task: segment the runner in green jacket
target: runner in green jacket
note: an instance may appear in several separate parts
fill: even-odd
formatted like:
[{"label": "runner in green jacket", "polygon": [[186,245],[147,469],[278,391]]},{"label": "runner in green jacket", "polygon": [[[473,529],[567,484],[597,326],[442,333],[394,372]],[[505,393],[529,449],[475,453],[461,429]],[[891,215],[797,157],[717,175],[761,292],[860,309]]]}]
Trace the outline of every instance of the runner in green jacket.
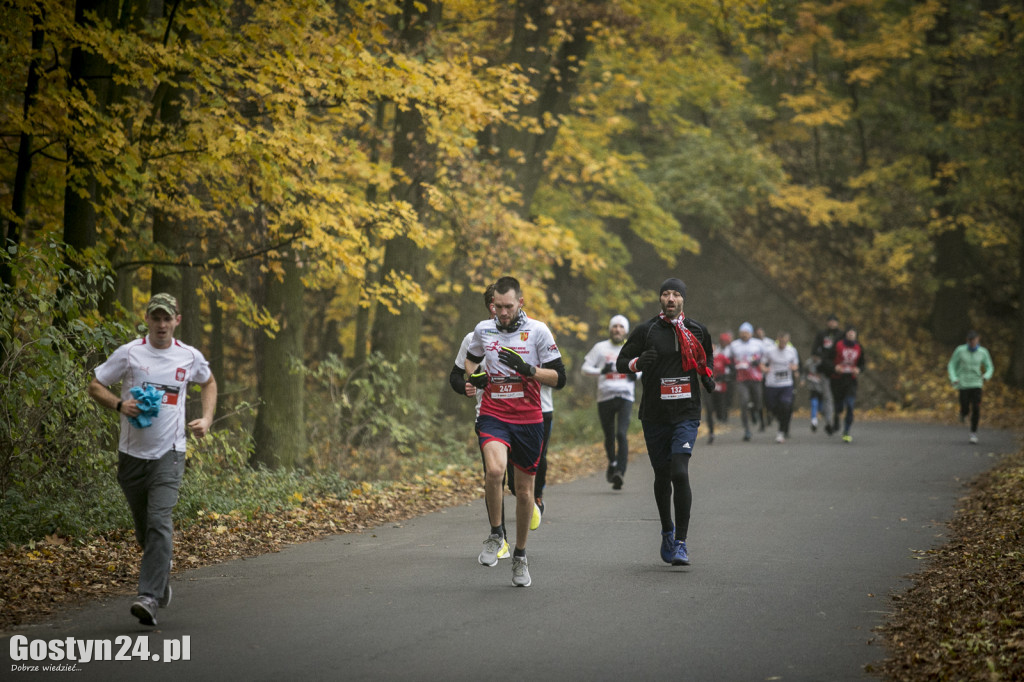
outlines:
[{"label": "runner in green jacket", "polygon": [[970,331],[967,336],[966,343],[957,347],[950,358],[947,369],[951,384],[959,390],[960,419],[963,423],[970,414],[970,443],[978,443],[977,431],[980,418],[980,409],[983,383],[993,377],[994,367],[988,350],[980,345],[980,334],[975,331]]}]

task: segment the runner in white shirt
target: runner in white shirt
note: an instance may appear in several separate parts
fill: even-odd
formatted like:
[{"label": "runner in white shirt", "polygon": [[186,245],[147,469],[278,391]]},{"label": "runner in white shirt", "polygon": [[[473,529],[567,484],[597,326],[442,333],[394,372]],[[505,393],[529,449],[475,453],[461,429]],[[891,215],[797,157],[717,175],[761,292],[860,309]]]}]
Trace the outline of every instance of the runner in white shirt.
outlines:
[{"label": "runner in white shirt", "polygon": [[516,541],[513,556],[513,584],[524,587],[531,585],[526,556],[526,545],[534,504],[534,482],[543,446],[544,432],[541,399],[541,384],[561,388],[565,383],[565,368],[553,336],[545,324],[527,317],[522,310],[524,301],[518,281],[510,277],[503,277],[496,282],[493,303],[495,316],[478,324],[467,353],[466,372],[472,379],[480,366],[486,367],[486,381],[477,426],[486,467],[485,490],[491,532],[479,557],[480,564],[494,566],[502,543],[500,508],[503,475],[509,462],[519,470],[516,476]]},{"label": "runner in white shirt", "polygon": [[[531,518],[530,530],[537,530],[540,526],[544,509],[543,494],[546,483],[547,456],[553,419],[553,389],[549,386],[541,385],[541,402],[544,431],[544,442],[535,480],[535,503]],[[476,398],[476,413],[479,418],[483,390],[479,391],[465,376],[465,361],[470,341],[473,337],[473,331],[464,337],[449,376],[449,382],[456,393]],[[490,284],[485,291],[484,300],[490,313],[494,292],[494,285]],[[510,467],[507,471],[507,481],[509,490],[515,495],[514,468]],[[506,541],[497,555],[500,560],[511,556]],[[506,540],[504,503],[502,505],[502,527]]]},{"label": "runner in white shirt", "polygon": [[[196,437],[203,437],[211,428],[216,406],[217,386],[208,363],[200,351],[175,339],[174,331],[181,320],[177,302],[170,294],[161,293],[152,297],[146,310],[147,336],[128,343],[115,350],[107,360],[96,368],[88,392],[92,400],[120,413],[118,480],[133,515],[136,538],[143,550],[137,595],[130,612],[143,624],[155,626],[158,607],[168,606],[171,596],[169,576],[173,552],[173,528],[172,515],[185,468],[186,426]],[[201,385],[202,417],[185,423],[186,392],[189,382]],[[113,393],[107,387],[119,383],[120,395]]]},{"label": "runner in white shirt", "polygon": [[[760,366],[764,348],[760,340],[753,337],[753,326],[748,322],[744,322],[739,328],[739,337],[731,342],[724,353],[732,362],[735,373],[735,388],[744,431],[743,439],[748,442],[751,438],[750,415],[755,415],[755,423],[762,413],[763,395],[762,374]],[[763,431],[763,421],[761,427]]]},{"label": "runner in white shirt", "polygon": [[[449,382],[452,388],[456,393],[475,399],[476,417],[479,417],[481,403],[483,396],[483,390],[479,390],[467,377],[465,371],[465,366],[468,349],[474,335],[471,330],[463,339],[459,349],[449,376]],[[507,534],[505,520],[504,500],[502,497],[501,514],[501,522],[502,534],[505,539],[497,554],[498,559],[510,558],[511,554],[507,541]],[[494,292],[494,283],[486,287],[484,294],[485,307],[490,315],[493,311],[491,305],[493,300]],[[486,474],[486,468],[481,448],[481,460]],[[510,484],[510,490],[514,493],[514,489]],[[474,418],[474,427],[477,422]]]},{"label": "runner in white shirt", "polygon": [[597,376],[597,408],[604,436],[604,445],[608,462],[606,478],[616,491],[621,489],[628,462],[628,429],[635,392],[636,374],[618,372],[615,365],[619,352],[624,344],[629,330],[628,318],[616,314],[609,322],[609,338],[596,343],[585,357],[581,370],[584,375]]},{"label": "runner in white shirt", "polygon": [[795,380],[799,370],[799,357],[796,349],[790,342],[790,335],[786,332],[780,332],[773,347],[767,349],[762,360],[762,368],[764,372],[765,392],[765,403],[767,408],[778,420],[779,426],[775,442],[784,443],[789,434],[789,428],[793,410]]}]

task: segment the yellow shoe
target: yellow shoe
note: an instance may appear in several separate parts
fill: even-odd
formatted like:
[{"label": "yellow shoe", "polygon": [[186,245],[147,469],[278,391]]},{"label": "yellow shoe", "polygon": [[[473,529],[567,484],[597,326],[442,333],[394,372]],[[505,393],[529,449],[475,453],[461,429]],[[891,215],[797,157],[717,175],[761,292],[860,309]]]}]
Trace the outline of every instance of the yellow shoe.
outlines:
[{"label": "yellow shoe", "polygon": [[530,526],[530,530],[536,530],[539,526],[541,522],[542,517],[542,513],[540,507],[535,503],[531,519]]},{"label": "yellow shoe", "polygon": [[497,554],[497,559],[506,559],[510,557],[510,549],[507,541],[503,540],[502,545]]}]

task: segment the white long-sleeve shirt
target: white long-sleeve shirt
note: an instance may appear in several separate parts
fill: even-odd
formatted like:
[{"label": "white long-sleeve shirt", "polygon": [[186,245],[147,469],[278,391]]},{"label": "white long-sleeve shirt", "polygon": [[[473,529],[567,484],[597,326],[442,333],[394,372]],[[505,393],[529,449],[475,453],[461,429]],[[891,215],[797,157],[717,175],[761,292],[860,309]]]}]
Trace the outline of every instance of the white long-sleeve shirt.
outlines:
[{"label": "white long-sleeve shirt", "polygon": [[[624,344],[614,344],[609,338],[594,345],[585,357],[581,370],[583,374],[598,376],[597,391],[597,402],[603,402],[615,398],[624,398],[630,401],[634,401],[635,393],[635,380],[627,374],[618,372],[615,368],[615,361]],[[604,366],[610,362],[612,367],[610,372],[603,372]]]}]

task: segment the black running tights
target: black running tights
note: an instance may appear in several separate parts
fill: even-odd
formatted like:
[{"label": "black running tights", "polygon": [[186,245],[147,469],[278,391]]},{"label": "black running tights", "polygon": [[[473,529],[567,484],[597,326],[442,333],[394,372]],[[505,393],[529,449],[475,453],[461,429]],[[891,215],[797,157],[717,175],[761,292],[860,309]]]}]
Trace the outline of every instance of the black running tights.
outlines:
[{"label": "black running tights", "polygon": [[692,502],[692,494],[688,471],[688,465],[691,455],[686,453],[677,453],[672,455],[670,463],[655,469],[654,491],[656,504],[662,526],[662,533],[671,530],[673,526],[672,517],[672,507],[674,501],[675,521],[675,539],[685,541],[687,536]]}]

